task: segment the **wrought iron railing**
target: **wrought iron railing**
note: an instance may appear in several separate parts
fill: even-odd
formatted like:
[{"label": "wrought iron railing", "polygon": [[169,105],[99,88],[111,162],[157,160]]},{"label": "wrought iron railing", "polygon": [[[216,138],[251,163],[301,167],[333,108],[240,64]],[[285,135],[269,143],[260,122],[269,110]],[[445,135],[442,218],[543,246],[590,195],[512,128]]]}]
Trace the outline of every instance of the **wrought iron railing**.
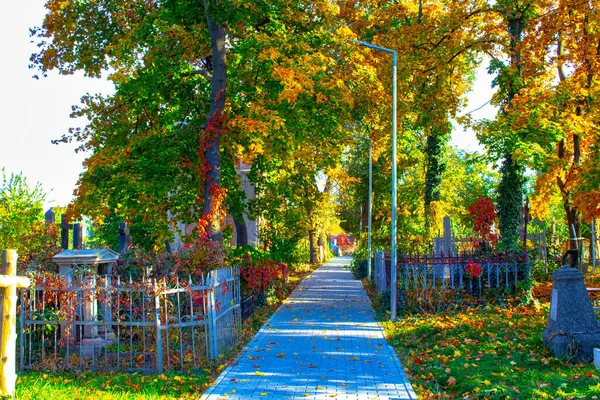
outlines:
[{"label": "wrought iron railing", "polygon": [[140,282],[126,281],[116,278],[87,275],[68,281],[57,275],[38,276],[34,287],[20,290],[19,339],[19,365],[21,369],[115,369],[147,372],[169,370],[191,370],[203,367],[206,363],[231,349],[239,338],[241,323],[239,269],[232,267],[214,271],[201,277],[184,279],[173,277],[158,280],[145,278]]},{"label": "wrought iron railing", "polygon": [[[528,278],[527,265],[523,259],[517,258],[502,254],[493,256],[483,257],[472,254],[465,254],[451,257],[424,255],[399,255],[397,273],[399,289],[403,291],[403,299],[411,304],[440,303],[453,299],[469,297],[473,299],[507,297],[518,293],[520,282]],[[390,287],[390,260],[383,252],[376,250],[374,260],[374,273],[375,285],[380,293]],[[466,270],[469,262],[476,263],[478,268],[477,274],[471,274]]]}]

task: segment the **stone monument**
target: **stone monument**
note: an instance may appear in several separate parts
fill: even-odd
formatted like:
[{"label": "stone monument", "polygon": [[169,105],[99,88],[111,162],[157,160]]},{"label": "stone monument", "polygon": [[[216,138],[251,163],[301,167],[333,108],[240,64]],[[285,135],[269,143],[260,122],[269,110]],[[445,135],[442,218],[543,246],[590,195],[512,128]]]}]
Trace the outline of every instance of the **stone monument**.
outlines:
[{"label": "stone monument", "polygon": [[109,298],[101,302],[99,309],[98,301],[94,295],[96,288],[96,278],[101,275],[106,280],[106,284],[110,286],[113,265],[119,258],[119,254],[109,249],[99,249],[97,250],[66,250],[54,256],[53,260],[59,267],[59,274],[66,281],[68,286],[73,285],[76,278],[74,272],[75,268],[81,268],[83,274],[77,278],[82,289],[82,303],[78,311],[83,331],[81,336],[75,335],[76,345],[80,346],[82,354],[91,355],[97,350],[115,339],[115,335],[111,328],[112,322],[112,305]]},{"label": "stone monument", "polygon": [[[549,317],[547,327],[544,331],[542,339],[545,345],[558,357],[568,358],[574,361],[592,360],[594,348],[600,346],[600,325],[594,313],[593,307],[585,286],[583,275],[578,269],[566,266],[556,270],[553,274],[553,284]],[[563,264],[566,256],[571,256],[571,265],[575,264],[578,259],[578,252],[574,250],[569,250],[563,259]]]}]

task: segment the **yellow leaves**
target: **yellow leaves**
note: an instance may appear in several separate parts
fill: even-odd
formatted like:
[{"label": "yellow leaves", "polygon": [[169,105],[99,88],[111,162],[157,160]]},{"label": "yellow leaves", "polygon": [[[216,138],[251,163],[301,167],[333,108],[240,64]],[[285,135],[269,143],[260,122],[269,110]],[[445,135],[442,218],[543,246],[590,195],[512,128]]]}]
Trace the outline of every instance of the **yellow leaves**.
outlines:
[{"label": "yellow leaves", "polygon": [[268,47],[264,49],[263,49],[262,53],[259,56],[259,61],[270,60],[271,62],[275,62],[281,57],[281,53],[276,49],[273,47]]},{"label": "yellow leaves", "polygon": [[455,378],[451,376],[451,377],[448,378],[447,383],[448,386],[452,386],[456,384],[457,382],[456,378]]},{"label": "yellow leaves", "polygon": [[346,25],[341,26],[336,32],[336,35],[339,37],[340,41],[345,41],[352,40],[356,39],[356,34]]},{"label": "yellow leaves", "polygon": [[311,93],[313,89],[313,83],[304,73],[292,70],[293,69],[280,66],[274,66],[272,74],[273,78],[278,79],[283,85],[283,89],[279,96],[279,101],[286,101],[290,103],[295,103],[299,95],[304,92]]}]

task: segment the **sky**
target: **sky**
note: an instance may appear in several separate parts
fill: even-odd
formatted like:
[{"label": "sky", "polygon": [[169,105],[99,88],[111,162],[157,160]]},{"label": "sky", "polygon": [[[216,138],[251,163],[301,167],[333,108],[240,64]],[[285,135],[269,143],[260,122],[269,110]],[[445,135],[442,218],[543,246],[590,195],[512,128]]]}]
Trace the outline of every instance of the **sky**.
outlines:
[{"label": "sky", "polygon": [[[2,57],[0,64],[0,133],[0,168],[5,168],[6,173],[22,173],[31,187],[39,183],[46,194],[44,209],[55,206],[66,206],[73,198],[72,194],[82,168],[85,153],[74,153],[76,144],[52,144],[51,140],[60,138],[70,127],[85,126],[85,120],[76,120],[69,117],[72,106],[80,103],[80,98],[87,93],[111,93],[113,84],[105,80],[86,78],[81,75],[63,76],[51,71],[47,77],[36,80],[32,76],[37,72],[28,68],[30,55],[37,50],[29,35],[29,28],[41,25],[45,12],[44,4],[47,0],[23,0],[17,1],[1,0],[0,5],[0,53]],[[468,95],[469,104],[464,111],[476,109],[491,99],[492,93],[490,89],[491,79],[484,66],[479,69],[475,90]],[[450,144],[472,151],[480,149],[472,132],[456,131]],[[472,114],[475,119],[494,117],[495,109],[489,105]]]},{"label": "sky", "polygon": [[73,76],[62,76],[53,72],[47,78],[33,79],[35,71],[28,68],[30,54],[36,50],[36,46],[30,42],[29,27],[41,25],[45,12],[44,4],[46,0],[23,0],[17,1],[1,0],[0,5],[0,53],[2,57],[0,64],[0,133],[0,168],[4,167],[7,174],[14,173],[21,173],[25,176],[30,187],[39,182],[46,195],[45,209],[54,206],[66,206],[71,200],[73,191],[82,168],[83,154],[75,154],[75,144],[52,144],[51,140],[60,138],[71,126],[85,126],[85,121],[69,119],[72,105],[78,104],[81,97],[87,93],[111,93],[112,84],[104,80],[85,78],[81,75]]}]

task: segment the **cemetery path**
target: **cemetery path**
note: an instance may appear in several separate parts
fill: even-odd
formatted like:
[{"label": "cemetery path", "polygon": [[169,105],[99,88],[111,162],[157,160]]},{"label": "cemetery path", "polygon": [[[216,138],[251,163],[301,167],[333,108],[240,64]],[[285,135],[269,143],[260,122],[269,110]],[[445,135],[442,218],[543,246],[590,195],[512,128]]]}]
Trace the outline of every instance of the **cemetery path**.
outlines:
[{"label": "cemetery path", "polygon": [[259,331],[244,349],[239,359],[225,370],[202,396],[201,400],[242,399],[328,399],[361,400],[378,399],[382,400],[417,399],[415,394],[393,349],[385,340],[382,327],[374,319],[374,312],[360,281],[354,280],[348,267],[351,261],[351,257],[338,257],[315,271],[301,283],[295,291]]}]

